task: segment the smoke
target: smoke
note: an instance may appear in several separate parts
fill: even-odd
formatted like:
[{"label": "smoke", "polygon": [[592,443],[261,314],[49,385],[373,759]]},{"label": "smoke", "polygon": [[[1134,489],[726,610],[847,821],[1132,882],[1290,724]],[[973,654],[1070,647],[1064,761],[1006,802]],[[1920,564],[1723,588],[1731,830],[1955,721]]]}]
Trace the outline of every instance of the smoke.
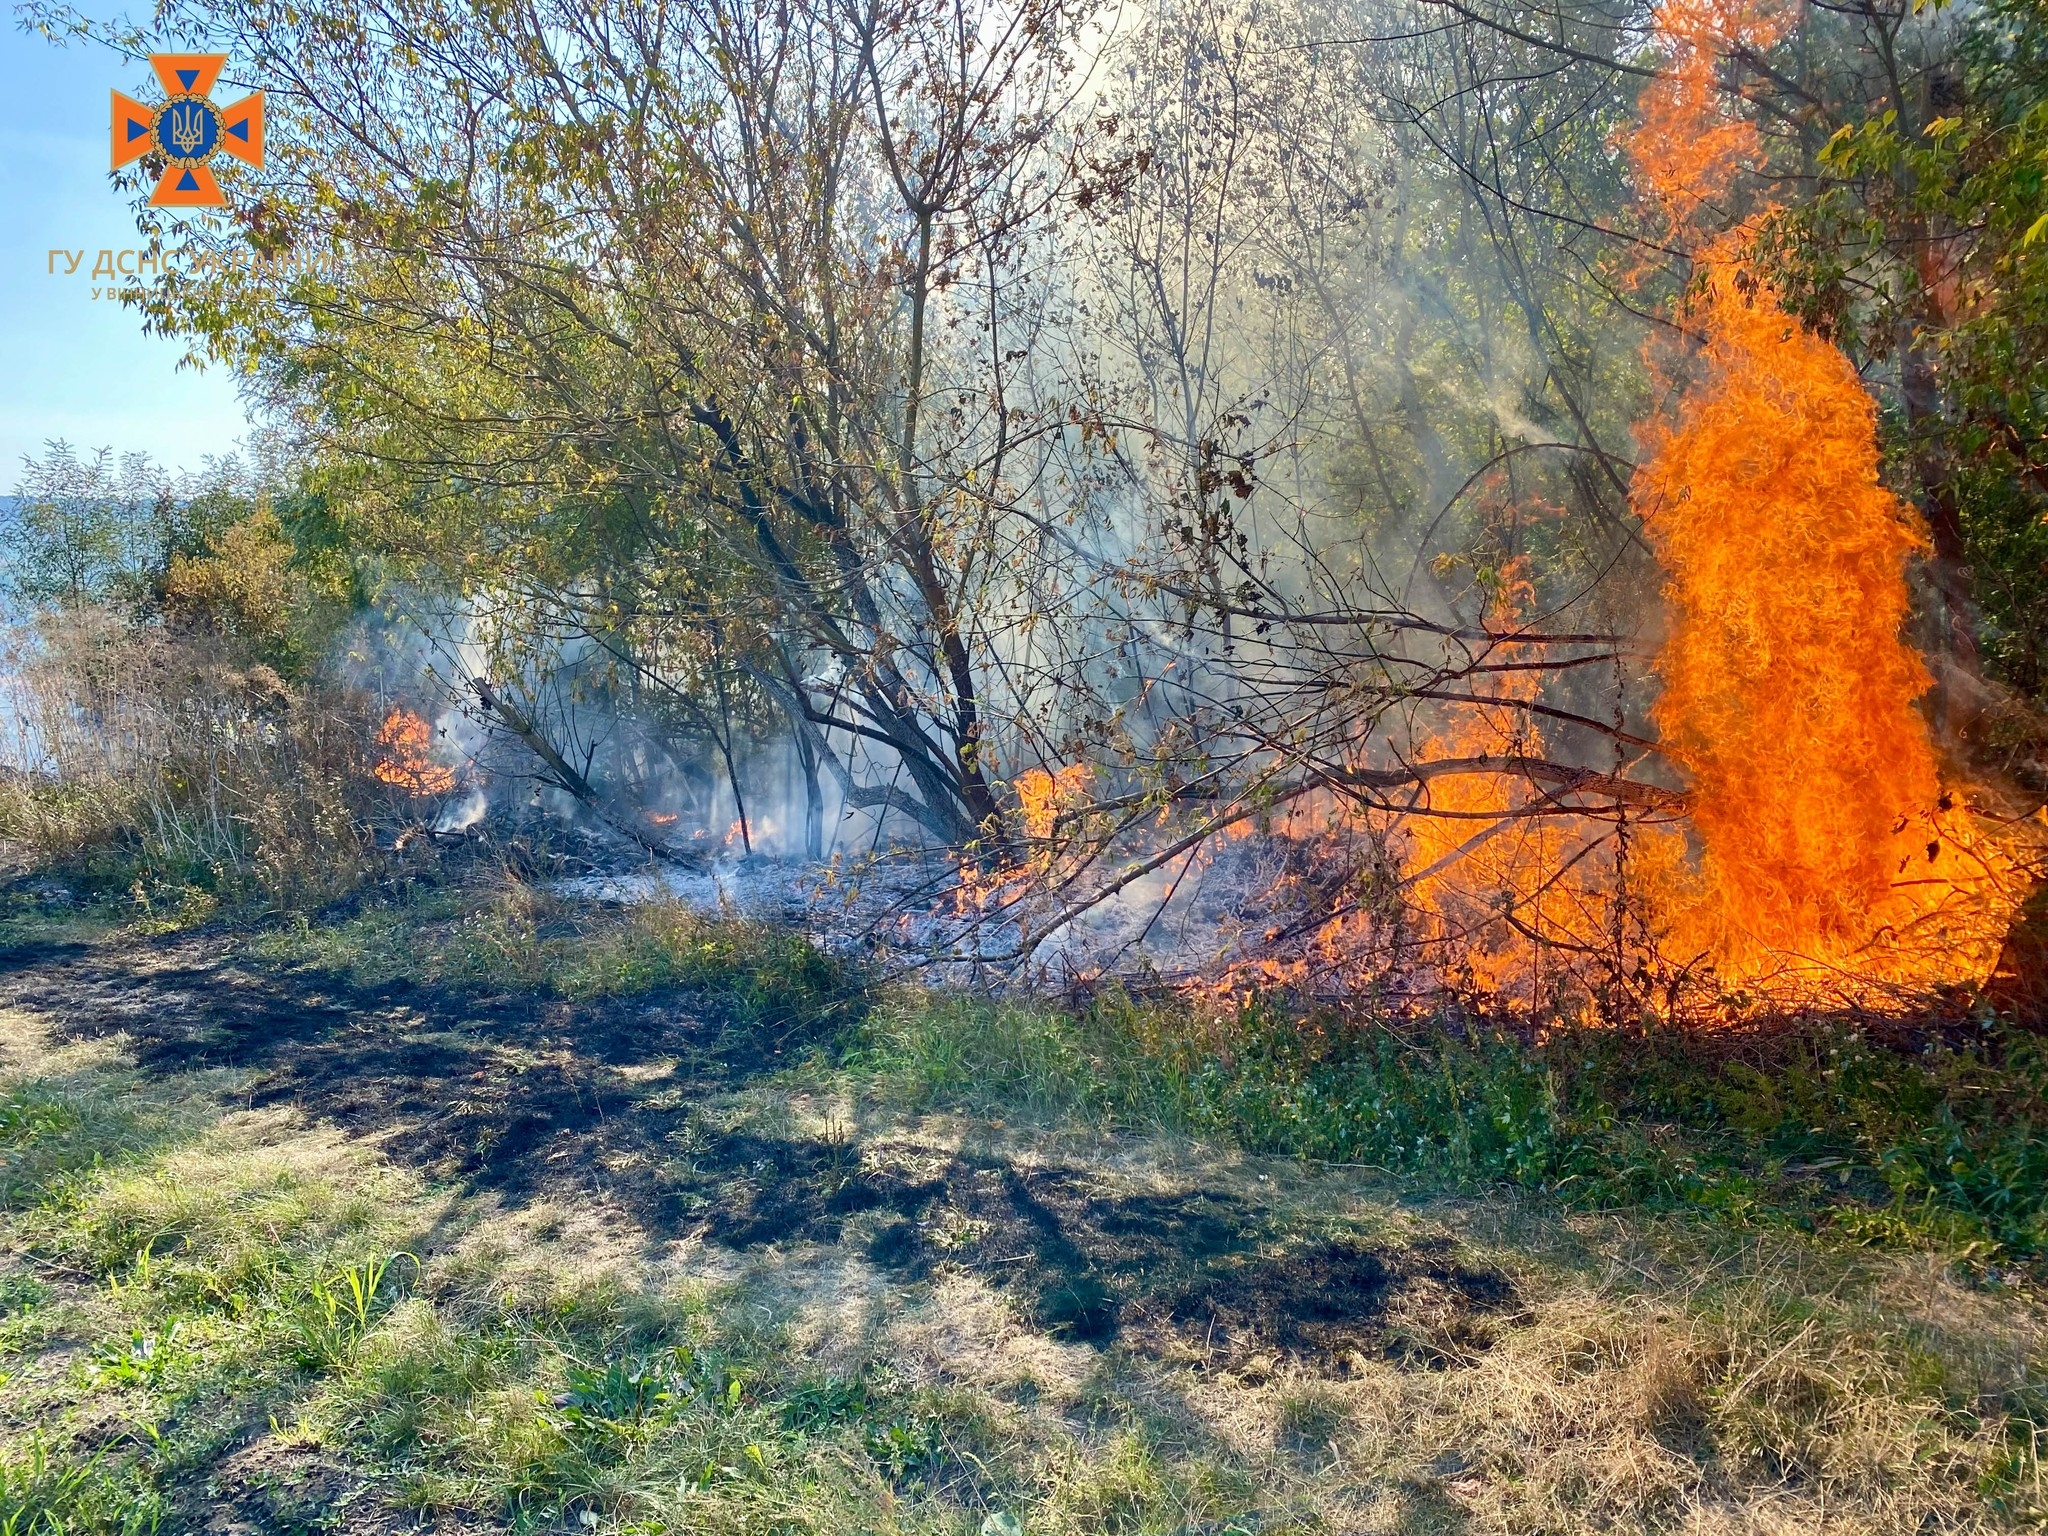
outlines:
[{"label": "smoke", "polygon": [[[654,707],[646,693],[621,687],[612,656],[587,636],[531,629],[487,593],[454,604],[415,588],[394,588],[350,628],[338,648],[336,670],[349,685],[372,693],[390,711],[383,774],[410,781],[433,806],[432,827],[441,834],[464,834],[493,816],[513,827],[537,818],[617,841],[624,825],[696,862],[727,864],[749,854],[771,860],[829,859],[844,847],[879,843],[877,816],[848,806],[838,782],[820,774],[814,788],[784,719],[770,711],[739,723],[724,746]],[[479,679],[532,727],[526,739],[481,701]],[[890,756],[866,743],[854,749],[856,767],[871,776]],[[535,740],[557,752],[579,783],[574,787],[535,750]],[[619,849],[621,858],[645,857],[628,837]],[[888,818],[891,839],[907,835],[900,818]]]},{"label": "smoke", "polygon": [[[1752,731],[1683,729],[1684,624],[1666,636],[1661,585],[1697,589],[1676,521],[1646,534],[1633,490],[1675,377],[1642,365],[1642,337],[1675,316],[1685,277],[1630,181],[1655,157],[1617,152],[1638,118],[1642,18],[1557,18],[1563,44],[1472,7],[1160,0],[1089,30],[1064,9],[1018,4],[1012,29],[891,11],[886,39],[853,35],[829,6],[761,13],[748,50],[701,50],[689,28],[611,30],[609,12],[542,1],[522,35],[480,29],[468,94],[427,95],[306,28],[303,78],[371,105],[298,147],[357,209],[404,208],[455,146],[546,133],[557,119],[522,51],[543,36],[588,72],[596,113],[619,73],[664,84],[644,121],[716,171],[653,216],[628,156],[504,154],[504,179],[390,229],[400,280],[317,346],[384,348],[430,377],[473,369],[424,436],[438,455],[391,526],[464,597],[395,589],[362,633],[358,678],[400,713],[385,748],[442,829],[559,824],[716,902],[741,900],[746,860],[838,877],[870,924],[934,961],[1075,975],[1129,966],[1354,991],[1417,974],[1540,1009],[1559,996],[1639,996],[1692,966],[1662,954],[1647,891],[1675,892],[1739,809],[1708,768],[1770,747]],[[708,229],[801,230],[818,245],[736,281],[693,247]],[[286,404],[331,427],[323,451],[377,455],[370,410],[321,397],[329,355]],[[379,5],[364,18],[395,59],[441,20]],[[1704,117],[1664,148],[1718,165],[1741,136]],[[567,300],[520,281],[521,323],[504,325],[508,269],[555,270]],[[1875,813],[1853,818],[1863,906],[1876,891]],[[1801,601],[1782,590],[1752,648],[1771,653]],[[1725,493],[1699,526],[1726,539],[1742,509]],[[1902,587],[1854,612],[1895,630]],[[1055,53],[1075,36],[1096,52],[1069,71]],[[494,102],[485,119],[454,123],[456,99]]]}]

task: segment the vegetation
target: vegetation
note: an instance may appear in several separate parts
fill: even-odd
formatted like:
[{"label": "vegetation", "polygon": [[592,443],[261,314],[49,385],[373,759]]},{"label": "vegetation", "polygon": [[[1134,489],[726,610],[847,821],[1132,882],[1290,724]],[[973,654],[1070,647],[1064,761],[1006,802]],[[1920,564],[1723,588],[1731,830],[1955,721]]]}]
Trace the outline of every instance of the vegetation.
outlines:
[{"label": "vegetation", "polygon": [[[31,0],[26,26],[137,52],[207,36],[263,78],[277,123],[263,166],[229,169],[234,215],[199,221],[137,203],[160,277],[130,294],[148,323],[241,373],[291,443],[259,499],[225,520],[203,495],[135,495],[110,463],[59,453],[30,476],[33,592],[70,610],[144,593],[146,615],[263,652],[293,686],[333,686],[331,604],[375,599],[418,706],[659,854],[685,801],[686,830],[820,856],[836,811],[945,855],[976,953],[1017,967],[1084,918],[1152,939],[1183,877],[1255,831],[1293,865],[1234,934],[1229,959],[1333,994],[1473,974],[1520,1003],[1718,1013],[1736,991],[1825,1006],[1901,985],[1916,1006],[1988,981],[2039,867],[2039,549],[2040,10],[2034,0],[1831,8],[1568,4],[1532,27],[1517,6],[1152,4],[1112,26],[1089,0],[960,0],[936,9],[809,3],[771,15],[698,0],[653,25],[640,5],[183,1],[130,28]],[[301,902],[221,825],[158,861],[205,865],[277,906]],[[374,815],[328,792],[274,815],[350,822],[365,879]]]},{"label": "vegetation", "polygon": [[1835,1022],[1704,1039],[1684,1031],[1557,1030],[1536,1041],[1476,1024],[1405,1028],[1299,1015],[1273,1001],[1254,1001],[1203,1030],[1191,1030],[1185,1006],[1106,1001],[1077,1016],[923,998],[872,1023],[855,1059],[899,1085],[910,1103],[965,1103],[987,1113],[1087,1114],[1221,1139],[1244,1148],[1476,1187],[1500,1182],[1548,1194],[1569,1207],[1699,1211],[1880,1241],[1929,1241],[1993,1264],[2038,1262],[2048,1246],[2048,1063],[2038,1036],[1873,1041],[1865,1030]]},{"label": "vegetation", "polygon": [[[2011,1529],[2048,1514],[2042,1469],[2041,1062],[2033,1041],[1878,1041],[1836,1028],[1742,1040],[1554,1036],[1534,1044],[1452,1025],[1398,1032],[1288,1018],[1269,1003],[1211,1013],[1111,997],[1075,1012],[891,991],[869,999],[839,966],[773,935],[682,918],[577,915],[581,952],[642,959],[549,978],[546,1006],[517,1012],[535,983],[506,971],[519,904],[489,890],[274,932],[206,978],[222,1010],[183,1022],[162,1007],[109,1034],[89,1001],[6,1012],[0,1414],[10,1426],[0,1516],[25,1533],[195,1529],[224,1514],[261,1532],[320,1529],[414,1512],[532,1530],[889,1529],[1001,1533],[1634,1528]],[[124,969],[124,940],[89,946],[79,976],[148,990],[155,961]],[[16,961],[28,997],[65,998],[62,962]],[[673,1030],[721,1020],[695,1055]],[[378,1079],[412,1052],[427,1077]],[[594,1097],[601,1117],[559,1118]]]},{"label": "vegetation", "polygon": [[[247,377],[274,452],[186,477],[56,442],[20,478],[0,814],[0,1536],[437,1529],[798,1536],[1321,1536],[1335,1532],[1986,1532],[2048,1526],[2048,931],[2043,844],[2047,12],[2040,0],[1832,5],[1157,0],[1115,17],[1085,1],[165,0],[137,27],[26,0],[26,26],[140,52],[205,40],[262,78],[273,118],[264,165],[228,167],[221,218],[139,209],[158,281],[128,294],[150,324]],[[761,878],[767,851],[816,878],[810,929],[675,900],[581,899],[575,874]],[[1065,963],[1065,1002],[1027,985]]]},{"label": "vegetation", "polygon": [[257,934],[251,952],[271,961],[338,973],[361,987],[402,978],[434,985],[541,990],[572,1000],[674,985],[709,989],[754,1028],[798,1024],[807,1029],[843,1022],[856,1010],[857,992],[849,978],[798,931],[769,924],[710,919],[677,902],[657,900],[627,908],[591,908],[509,878],[485,899],[464,885],[419,886],[398,902],[373,904],[351,918],[316,926],[301,913],[290,925]]},{"label": "vegetation", "polygon": [[188,922],[228,907],[313,906],[352,890],[378,867],[377,834],[397,820],[403,800],[375,778],[370,702],[327,665],[327,654],[356,604],[349,584],[288,530],[268,492],[231,463],[179,481],[133,455],[115,473],[105,452],[88,460],[56,442],[21,479],[22,537],[7,567],[8,594],[24,624],[11,639],[6,680],[8,770],[0,779],[0,837],[16,859],[74,878],[88,891],[121,891],[153,918]]}]

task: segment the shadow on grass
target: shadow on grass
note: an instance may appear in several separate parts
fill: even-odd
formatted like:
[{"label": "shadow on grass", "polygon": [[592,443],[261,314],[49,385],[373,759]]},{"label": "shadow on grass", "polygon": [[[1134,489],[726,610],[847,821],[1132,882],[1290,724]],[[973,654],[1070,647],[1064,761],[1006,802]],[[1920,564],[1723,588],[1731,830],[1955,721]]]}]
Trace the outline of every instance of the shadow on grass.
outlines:
[{"label": "shadow on grass", "polygon": [[200,932],[98,945],[19,945],[0,972],[0,1004],[31,1009],[52,1021],[59,1039],[121,1037],[138,1070],[148,1077],[226,1067],[253,1074],[244,1101],[250,1107],[290,1105],[380,1143],[385,1154],[440,1181],[500,1194],[515,1204],[596,1181],[651,1226],[661,1224],[667,1205],[650,1165],[687,1097],[731,1088],[792,1063],[813,1043],[801,1028],[770,1036],[702,990],[673,986],[576,1004],[533,992],[500,995],[399,981],[361,988],[329,973],[268,967],[246,961],[224,932]]},{"label": "shadow on grass", "polygon": [[1121,1191],[1098,1169],[1023,1165],[1002,1157],[965,1150],[950,1154],[908,1142],[766,1135],[744,1128],[684,1135],[690,1157],[673,1176],[703,1235],[737,1249],[863,1237],[868,1258],[900,1281],[915,1282],[948,1272],[978,1274],[1011,1297],[1024,1321],[1053,1336],[1228,1368],[1283,1355],[1314,1369],[1343,1369],[1353,1353],[1432,1370],[1463,1363],[1486,1346],[1514,1308],[1515,1295],[1505,1275],[1458,1264],[1443,1244],[1382,1245],[1345,1231],[1303,1232],[1231,1191],[1202,1189]]},{"label": "shadow on grass", "polygon": [[119,1035],[145,1075],[227,1066],[249,1074],[249,1106],[290,1105],[366,1139],[432,1179],[520,1204],[601,1192],[659,1242],[692,1233],[737,1250],[797,1242],[836,1243],[851,1234],[880,1268],[909,1283],[946,1271],[979,1273],[1011,1297],[1025,1321],[1054,1337],[1234,1365],[1274,1353],[1334,1369],[1355,1352],[1425,1367],[1449,1366],[1484,1344],[1513,1299],[1506,1280],[1419,1249],[1378,1247],[1342,1233],[1304,1238],[1228,1191],[1115,1191],[1096,1170],[1022,1165],[995,1155],[720,1127],[691,1114],[702,1103],[791,1064],[819,1040],[799,1030],[776,1035],[704,990],[674,986],[578,1002],[527,992],[498,995],[401,981],[360,987],[330,973],[253,965],[222,934],[202,932],[74,952],[66,946],[10,967],[0,982],[0,1001],[37,1010],[72,1038]]}]

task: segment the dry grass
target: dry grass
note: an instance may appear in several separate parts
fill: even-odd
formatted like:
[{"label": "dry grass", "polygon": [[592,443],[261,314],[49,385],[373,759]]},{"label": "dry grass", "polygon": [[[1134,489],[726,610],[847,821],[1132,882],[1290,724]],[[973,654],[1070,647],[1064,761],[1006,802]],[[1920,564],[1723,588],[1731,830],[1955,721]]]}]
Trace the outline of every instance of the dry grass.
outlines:
[{"label": "dry grass", "polygon": [[[1988,1532],[2048,1524],[2038,1440],[2048,1368],[2048,1312],[2029,1290],[1974,1281],[1937,1252],[1879,1252],[1803,1233],[1635,1213],[1567,1214],[1535,1198],[1446,1196],[1421,1183],[1234,1153],[1197,1140],[906,1109],[849,1078],[782,1080],[680,1100],[671,1173],[712,1201],[681,1220],[582,1191],[431,1188],[406,1167],[407,1147],[346,1137],[293,1109],[248,1110],[246,1074],[139,1071],[121,1040],[67,1047],[48,1018],[0,1015],[13,1198],[0,1257],[0,1419],[13,1446],[0,1460],[0,1516],[21,1532],[215,1528],[287,1532],[338,1511],[343,1529],[397,1529],[423,1512],[465,1529],[901,1533],[1170,1536],[1312,1532]],[[1043,1325],[972,1202],[927,1205],[922,1239],[939,1261],[911,1268],[877,1258],[890,1207],[852,1205],[844,1221],[741,1245],[705,1224],[742,1190],[804,1194],[735,1162],[726,1185],[691,1183],[723,1135],[756,1147],[845,1148],[842,1176],[866,1189],[986,1168],[1027,1188],[1075,1242],[1090,1199],[1138,1215],[1199,1195],[1257,1222],[1256,1264],[1334,1236],[1410,1268],[1359,1345],[1324,1350],[1224,1341],[1132,1306],[1122,1332],[1094,1340]],[[326,1316],[320,1298],[372,1264],[386,1265],[356,1323]],[[1502,1302],[1475,1310],[1452,1282],[1465,1271],[1497,1278]],[[673,1063],[651,1062],[620,1080],[674,1094]]]},{"label": "dry grass", "polygon": [[290,682],[234,640],[142,624],[115,610],[86,607],[45,614],[34,636],[15,635],[7,684],[9,739],[0,745],[0,759],[14,766],[0,776],[0,842],[37,865],[68,868],[94,883],[128,889],[161,925],[204,918],[218,902],[257,902],[284,907],[316,905],[355,888],[379,862],[373,827],[399,817],[401,797],[374,777],[373,717],[366,699],[311,681]]}]

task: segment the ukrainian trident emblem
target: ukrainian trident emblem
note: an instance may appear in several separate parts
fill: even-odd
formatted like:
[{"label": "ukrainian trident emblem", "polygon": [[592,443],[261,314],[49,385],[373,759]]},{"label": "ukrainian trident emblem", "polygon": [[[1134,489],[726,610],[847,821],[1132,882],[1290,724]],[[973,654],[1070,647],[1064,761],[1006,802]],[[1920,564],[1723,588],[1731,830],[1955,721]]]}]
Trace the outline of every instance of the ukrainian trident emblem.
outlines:
[{"label": "ukrainian trident emblem", "polygon": [[256,92],[227,107],[217,107],[208,97],[228,58],[225,54],[151,54],[150,63],[165,92],[165,101],[154,109],[115,90],[112,94],[112,168],[116,170],[151,151],[161,152],[168,163],[149,201],[158,207],[219,207],[227,201],[207,162],[220,152],[260,168],[263,163],[263,92]]}]

